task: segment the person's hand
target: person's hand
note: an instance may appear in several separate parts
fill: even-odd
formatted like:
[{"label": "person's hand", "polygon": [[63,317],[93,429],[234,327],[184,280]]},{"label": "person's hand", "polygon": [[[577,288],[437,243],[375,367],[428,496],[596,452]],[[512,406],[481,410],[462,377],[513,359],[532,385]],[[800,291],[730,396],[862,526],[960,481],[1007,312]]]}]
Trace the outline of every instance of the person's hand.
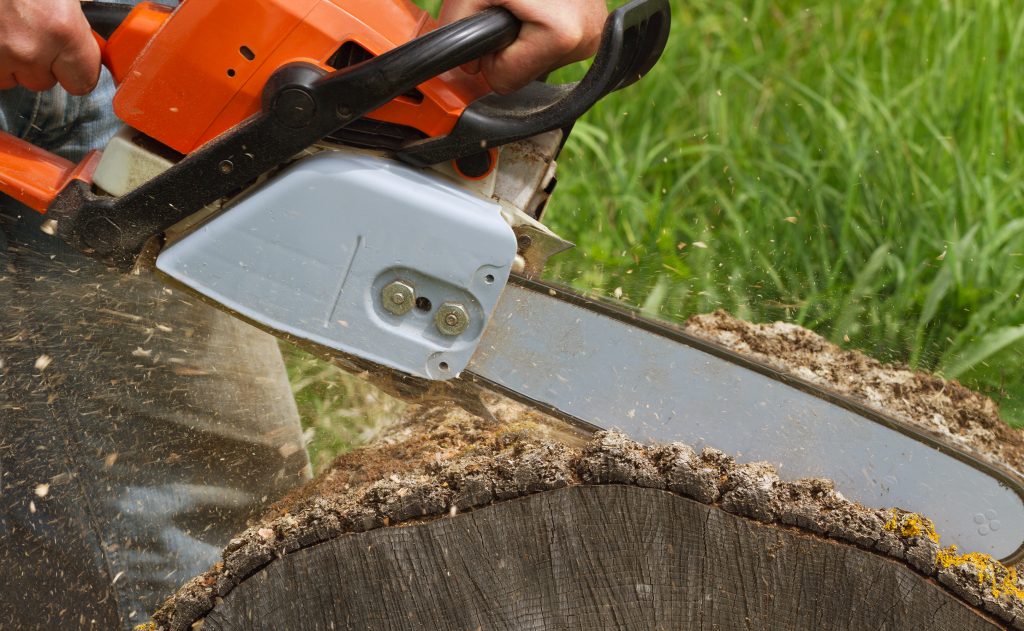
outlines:
[{"label": "person's hand", "polygon": [[525,85],[544,73],[567,64],[588,58],[597,51],[604,23],[608,13],[605,0],[445,0],[439,17],[442,24],[448,24],[492,6],[503,6],[524,23],[515,42],[505,49],[464,67],[471,73],[482,73],[489,84],[497,93],[509,93]]},{"label": "person's hand", "polygon": [[95,88],[100,72],[100,51],[78,0],[0,0],[0,89],[8,89],[19,85],[34,91],[45,91],[59,82],[70,94],[83,95]]}]

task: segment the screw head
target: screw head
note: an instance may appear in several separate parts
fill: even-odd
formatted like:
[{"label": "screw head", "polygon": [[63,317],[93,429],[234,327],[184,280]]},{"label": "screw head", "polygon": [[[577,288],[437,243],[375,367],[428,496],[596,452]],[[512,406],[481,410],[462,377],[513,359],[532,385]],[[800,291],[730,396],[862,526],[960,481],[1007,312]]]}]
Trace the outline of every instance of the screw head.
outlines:
[{"label": "screw head", "polygon": [[311,95],[301,88],[289,88],[280,94],[276,99],[273,105],[274,114],[281,123],[292,129],[303,129],[313,122],[316,112],[316,103]]},{"label": "screw head", "polygon": [[403,281],[394,281],[382,288],[382,305],[385,310],[395,315],[400,316],[404,315],[412,309],[415,303],[415,291],[413,286]]},{"label": "screw head", "polygon": [[533,240],[531,236],[527,234],[520,234],[517,238],[517,246],[519,252],[523,252],[529,249],[533,245]]},{"label": "screw head", "polygon": [[438,329],[443,335],[450,336],[457,336],[464,332],[468,327],[470,320],[468,312],[462,304],[456,303],[444,303],[438,309],[435,318],[435,323]]}]

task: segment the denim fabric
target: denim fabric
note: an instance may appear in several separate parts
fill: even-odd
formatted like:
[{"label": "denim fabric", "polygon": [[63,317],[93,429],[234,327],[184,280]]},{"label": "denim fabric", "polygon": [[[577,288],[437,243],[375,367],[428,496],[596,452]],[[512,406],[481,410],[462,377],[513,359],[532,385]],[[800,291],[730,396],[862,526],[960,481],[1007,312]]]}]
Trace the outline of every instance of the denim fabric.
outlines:
[{"label": "denim fabric", "polygon": [[0,91],[0,130],[6,131],[72,160],[77,161],[91,149],[103,147],[117,129],[117,122],[110,109],[110,103],[114,93],[114,86],[108,73],[104,71],[96,90],[86,98],[73,97],[58,87],[42,93],[37,93],[21,88]]},{"label": "denim fabric", "polygon": [[[116,274],[39,231],[41,216],[5,198],[0,201],[0,629],[131,629],[180,584],[217,561],[226,541],[269,503],[309,477],[297,413],[274,339],[149,277]],[[74,98],[57,89],[40,95],[17,89],[0,92],[0,127],[74,160],[104,143],[117,127],[108,107],[113,88],[107,76],[90,98]]]}]

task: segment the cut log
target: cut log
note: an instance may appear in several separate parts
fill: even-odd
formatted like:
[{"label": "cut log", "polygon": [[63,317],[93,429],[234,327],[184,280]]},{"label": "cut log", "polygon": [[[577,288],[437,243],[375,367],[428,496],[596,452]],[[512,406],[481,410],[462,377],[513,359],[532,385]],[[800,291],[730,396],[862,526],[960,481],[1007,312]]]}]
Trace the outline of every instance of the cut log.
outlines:
[{"label": "cut log", "polygon": [[570,428],[507,406],[497,416],[517,416],[516,423],[493,424],[459,412],[430,411],[405,427],[399,439],[343,457],[333,468],[226,547],[223,562],[185,586],[156,613],[152,629],[236,631],[296,629],[982,629],[1024,628],[1024,589],[1014,572],[983,556],[942,549],[929,520],[910,512],[866,509],[845,500],[824,480],[781,482],[766,464],[739,464],[714,449],[698,453],[683,445],[642,446],[614,433],[587,438]]},{"label": "cut log", "polygon": [[286,555],[242,582],[207,616],[203,630],[358,629],[735,629],[920,628],[963,631],[1001,628],[937,585],[925,580],[902,564],[856,548],[757,523],[661,490],[617,486],[577,486],[546,492],[410,528],[387,528],[335,539]]}]

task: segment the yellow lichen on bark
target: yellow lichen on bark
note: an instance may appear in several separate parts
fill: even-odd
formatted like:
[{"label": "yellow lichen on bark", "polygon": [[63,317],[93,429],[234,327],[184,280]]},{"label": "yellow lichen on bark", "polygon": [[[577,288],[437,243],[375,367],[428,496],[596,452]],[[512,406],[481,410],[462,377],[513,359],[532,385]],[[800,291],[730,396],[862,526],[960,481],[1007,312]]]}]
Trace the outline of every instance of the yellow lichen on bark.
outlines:
[{"label": "yellow lichen on bark", "polygon": [[924,536],[938,544],[940,538],[932,521],[916,513],[904,512],[897,509],[892,509],[890,518],[884,525],[885,529],[897,533],[905,538]]},{"label": "yellow lichen on bark", "polygon": [[[940,568],[961,567],[977,575],[979,585],[983,587],[987,585],[993,598],[998,598],[1003,595],[1024,601],[1024,590],[1018,584],[1018,574],[1014,568],[1008,568],[987,554],[974,552],[959,554],[956,545],[940,549],[936,554],[936,563]],[[905,538],[926,537],[937,544],[940,538],[931,520],[915,513],[892,509],[889,520],[884,524],[884,528]]]},{"label": "yellow lichen on bark", "polygon": [[936,556],[936,562],[941,568],[964,567],[974,570],[977,574],[980,586],[989,585],[991,595],[996,599],[1004,594],[1019,600],[1024,600],[1024,591],[1018,584],[1018,575],[1015,568],[1005,566],[988,555],[981,553],[972,553],[958,554],[956,545],[939,550]]}]

